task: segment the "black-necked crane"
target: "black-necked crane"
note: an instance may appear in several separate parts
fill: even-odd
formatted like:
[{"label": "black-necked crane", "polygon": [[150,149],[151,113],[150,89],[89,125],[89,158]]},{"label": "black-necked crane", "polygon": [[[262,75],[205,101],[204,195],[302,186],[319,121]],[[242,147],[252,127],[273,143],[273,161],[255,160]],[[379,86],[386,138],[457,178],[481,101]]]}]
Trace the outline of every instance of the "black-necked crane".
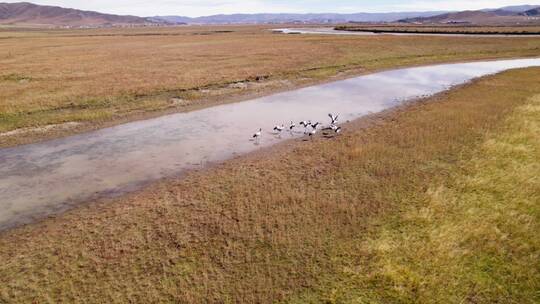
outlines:
[{"label": "black-necked crane", "polygon": [[[330,126],[324,129],[325,130],[332,130],[335,134],[336,135],[340,133],[341,133],[342,129],[341,127],[334,124],[331,124]],[[325,137],[327,138],[331,138],[332,136],[329,137],[328,135],[329,135],[328,133],[324,133]]]},{"label": "black-necked crane", "polygon": [[306,127],[312,123],[307,121],[306,121],[302,121],[298,124],[304,127],[304,128],[308,128]]},{"label": "black-necked crane", "polygon": [[320,124],[320,122],[318,122],[314,124],[310,124],[311,127],[316,130]]},{"label": "black-necked crane", "polygon": [[276,125],[273,130],[279,132],[277,133],[281,133],[285,128],[284,125],[278,126],[280,125]]},{"label": "black-necked crane", "polygon": [[334,115],[330,113],[330,114],[327,115],[331,118],[331,125],[335,125],[337,123],[339,115],[335,115],[334,117]]},{"label": "black-necked crane", "polygon": [[259,131],[254,134],[253,135],[253,139],[258,140],[262,135],[262,128],[260,128]]},{"label": "black-necked crane", "polygon": [[334,131],[335,131],[340,127],[336,126],[338,125],[332,124],[327,128],[325,129],[330,129]]},{"label": "black-necked crane", "polygon": [[289,128],[289,131],[293,131],[293,130],[296,126],[296,124],[295,123],[291,121]]}]

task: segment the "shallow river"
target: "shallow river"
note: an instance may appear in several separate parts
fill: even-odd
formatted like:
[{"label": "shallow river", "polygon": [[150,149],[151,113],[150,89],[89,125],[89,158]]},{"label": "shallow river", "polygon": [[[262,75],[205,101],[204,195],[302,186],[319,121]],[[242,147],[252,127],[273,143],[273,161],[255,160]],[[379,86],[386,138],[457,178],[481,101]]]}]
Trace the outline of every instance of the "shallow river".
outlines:
[{"label": "shallow river", "polygon": [[384,35],[405,36],[439,36],[468,37],[497,38],[501,38],[536,37],[540,37],[540,35],[533,34],[529,35],[503,34],[466,34],[444,33],[384,33],[366,32],[354,31],[336,30],[330,27],[326,27],[324,28],[293,28],[273,29],[272,31],[279,33],[288,34],[305,34],[328,35],[343,35],[366,36]]},{"label": "shallow river", "polygon": [[[0,230],[12,227],[67,210],[71,207],[98,197],[116,195],[137,189],[147,182],[177,175],[187,170],[201,167],[210,162],[218,162],[268,146],[293,137],[303,137],[302,132],[290,134],[285,132],[280,138],[271,134],[274,125],[305,120],[328,122],[327,113],[339,113],[341,121],[352,120],[373,112],[379,112],[418,96],[434,94],[475,78],[513,68],[540,66],[540,59],[513,60],[441,65],[388,71],[272,95],[248,101],[224,105],[186,113],[173,114],[153,119],[129,123],[88,133],[50,141],[0,150]],[[264,131],[259,144],[250,140],[252,134],[261,127]]]}]

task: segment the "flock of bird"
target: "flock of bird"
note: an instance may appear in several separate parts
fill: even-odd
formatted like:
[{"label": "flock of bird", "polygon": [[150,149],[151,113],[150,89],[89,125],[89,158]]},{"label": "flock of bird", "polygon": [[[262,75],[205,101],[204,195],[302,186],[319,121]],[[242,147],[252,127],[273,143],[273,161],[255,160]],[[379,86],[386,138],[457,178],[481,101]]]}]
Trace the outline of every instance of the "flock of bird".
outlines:
[{"label": "flock of bird", "polygon": [[[304,128],[304,135],[309,136],[310,138],[316,135],[318,131],[320,126],[322,126],[321,122],[312,123],[310,119],[309,121],[302,121],[298,124]],[[330,126],[322,129],[325,130],[329,130],[333,131],[336,135],[341,133],[342,128],[337,125],[339,115],[328,114],[331,120]],[[291,121],[290,125],[286,128],[284,124],[280,125],[277,125],[273,128],[274,134],[280,134],[284,131],[287,130],[292,133],[298,127],[295,123]],[[253,139],[258,141],[262,137],[263,133],[262,127],[252,136]]]}]

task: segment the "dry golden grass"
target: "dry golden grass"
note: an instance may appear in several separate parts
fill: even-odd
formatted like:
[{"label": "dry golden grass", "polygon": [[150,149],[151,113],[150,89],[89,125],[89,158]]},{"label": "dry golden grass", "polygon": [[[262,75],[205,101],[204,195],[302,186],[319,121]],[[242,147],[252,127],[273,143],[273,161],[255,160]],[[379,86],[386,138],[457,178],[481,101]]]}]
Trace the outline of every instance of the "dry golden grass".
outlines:
[{"label": "dry golden grass", "polygon": [[[193,173],[181,180],[166,181],[140,192],[102,204],[78,209],[57,218],[2,234],[0,240],[0,302],[101,302],[112,303],[139,302],[324,302],[328,303],[355,302],[383,303],[458,302],[444,297],[453,291],[445,284],[437,284],[447,276],[457,282],[450,286],[471,303],[492,303],[497,302],[534,303],[534,293],[539,289],[537,264],[523,269],[538,251],[537,227],[530,219],[538,218],[538,208],[524,210],[513,200],[497,202],[494,212],[487,201],[476,201],[469,190],[468,177],[482,175],[484,163],[490,172],[497,163],[488,150],[475,150],[485,139],[488,132],[498,133],[505,118],[540,92],[540,69],[514,70],[480,80],[451,92],[378,118],[349,125],[344,135],[331,141],[294,142],[264,153],[235,160],[204,172]],[[445,207],[453,213],[439,213],[432,222],[415,220],[414,207],[423,213],[432,206],[433,189],[456,183],[458,193],[449,192],[443,199],[453,201],[456,194],[463,203]],[[479,219],[474,213],[477,208],[501,225],[495,237],[489,228],[480,233],[466,231]],[[436,229],[426,243],[441,242],[433,251],[423,245],[423,237],[438,226],[439,220],[443,225],[440,230],[457,225],[438,239]],[[468,258],[483,257],[497,259],[500,251],[505,253],[504,263],[470,264]],[[531,225],[515,230],[506,230],[515,215]],[[537,151],[529,157],[517,157],[532,169],[538,166]],[[520,179],[505,179],[504,189],[521,189]],[[530,133],[507,143],[529,147]],[[465,243],[455,243],[453,238],[461,226]],[[522,191],[538,189],[538,179],[526,180],[533,187]],[[445,256],[444,245],[456,250],[456,255]],[[510,165],[513,155],[497,150]],[[462,248],[472,250],[471,255],[459,256]],[[496,184],[501,179],[493,178],[485,183]],[[458,267],[443,268],[455,261]],[[528,115],[525,126],[533,125]],[[447,260],[438,264],[438,255]],[[519,121],[521,111],[512,118]]]},{"label": "dry golden grass", "polygon": [[[227,96],[280,89],[300,84],[313,83],[337,75],[373,71],[387,68],[441,62],[531,56],[540,56],[540,40],[536,38],[500,39],[487,38],[401,37],[390,36],[370,37],[295,35],[273,34],[264,27],[231,26],[227,27],[192,27],[145,29],[59,30],[35,30],[5,29],[0,31],[0,132],[67,122],[89,122],[93,126],[100,123],[137,118],[148,113],[186,110],[185,104],[171,101],[171,97],[179,97],[199,107],[226,100]],[[248,89],[235,88],[228,85],[238,81],[249,81]],[[0,137],[0,146],[19,143]]]}]

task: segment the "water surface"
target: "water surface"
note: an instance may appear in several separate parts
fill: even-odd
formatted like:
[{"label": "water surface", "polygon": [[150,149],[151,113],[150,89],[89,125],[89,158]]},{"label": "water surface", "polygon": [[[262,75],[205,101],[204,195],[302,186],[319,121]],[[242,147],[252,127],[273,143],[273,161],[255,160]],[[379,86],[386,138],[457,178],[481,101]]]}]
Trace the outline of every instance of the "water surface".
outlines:
[{"label": "water surface", "polygon": [[[453,64],[403,69],[378,73],[268,96],[234,104],[223,105],[187,113],[179,113],[148,120],[134,122],[70,137],[0,150],[0,230],[27,223],[49,215],[59,213],[75,205],[97,197],[121,193],[136,189],[144,183],[176,175],[190,169],[199,168],[209,162],[218,162],[265,147],[293,137],[302,137],[302,132],[290,134],[286,133],[279,137],[270,134],[274,125],[305,120],[328,122],[328,112],[339,113],[342,121],[355,119],[370,113],[385,110],[417,96],[434,94],[475,78],[513,68],[540,66],[540,59],[514,60]],[[265,129],[259,145],[249,139],[258,128]]]},{"label": "water surface", "polygon": [[466,34],[444,33],[386,33],[364,32],[356,31],[336,30],[333,28],[325,27],[323,28],[293,28],[273,29],[272,31],[281,33],[286,34],[307,34],[330,35],[343,35],[366,36],[386,35],[401,36],[439,36],[462,37],[473,37],[502,38],[533,37],[540,37],[540,35],[533,34],[529,35],[503,34]]}]

